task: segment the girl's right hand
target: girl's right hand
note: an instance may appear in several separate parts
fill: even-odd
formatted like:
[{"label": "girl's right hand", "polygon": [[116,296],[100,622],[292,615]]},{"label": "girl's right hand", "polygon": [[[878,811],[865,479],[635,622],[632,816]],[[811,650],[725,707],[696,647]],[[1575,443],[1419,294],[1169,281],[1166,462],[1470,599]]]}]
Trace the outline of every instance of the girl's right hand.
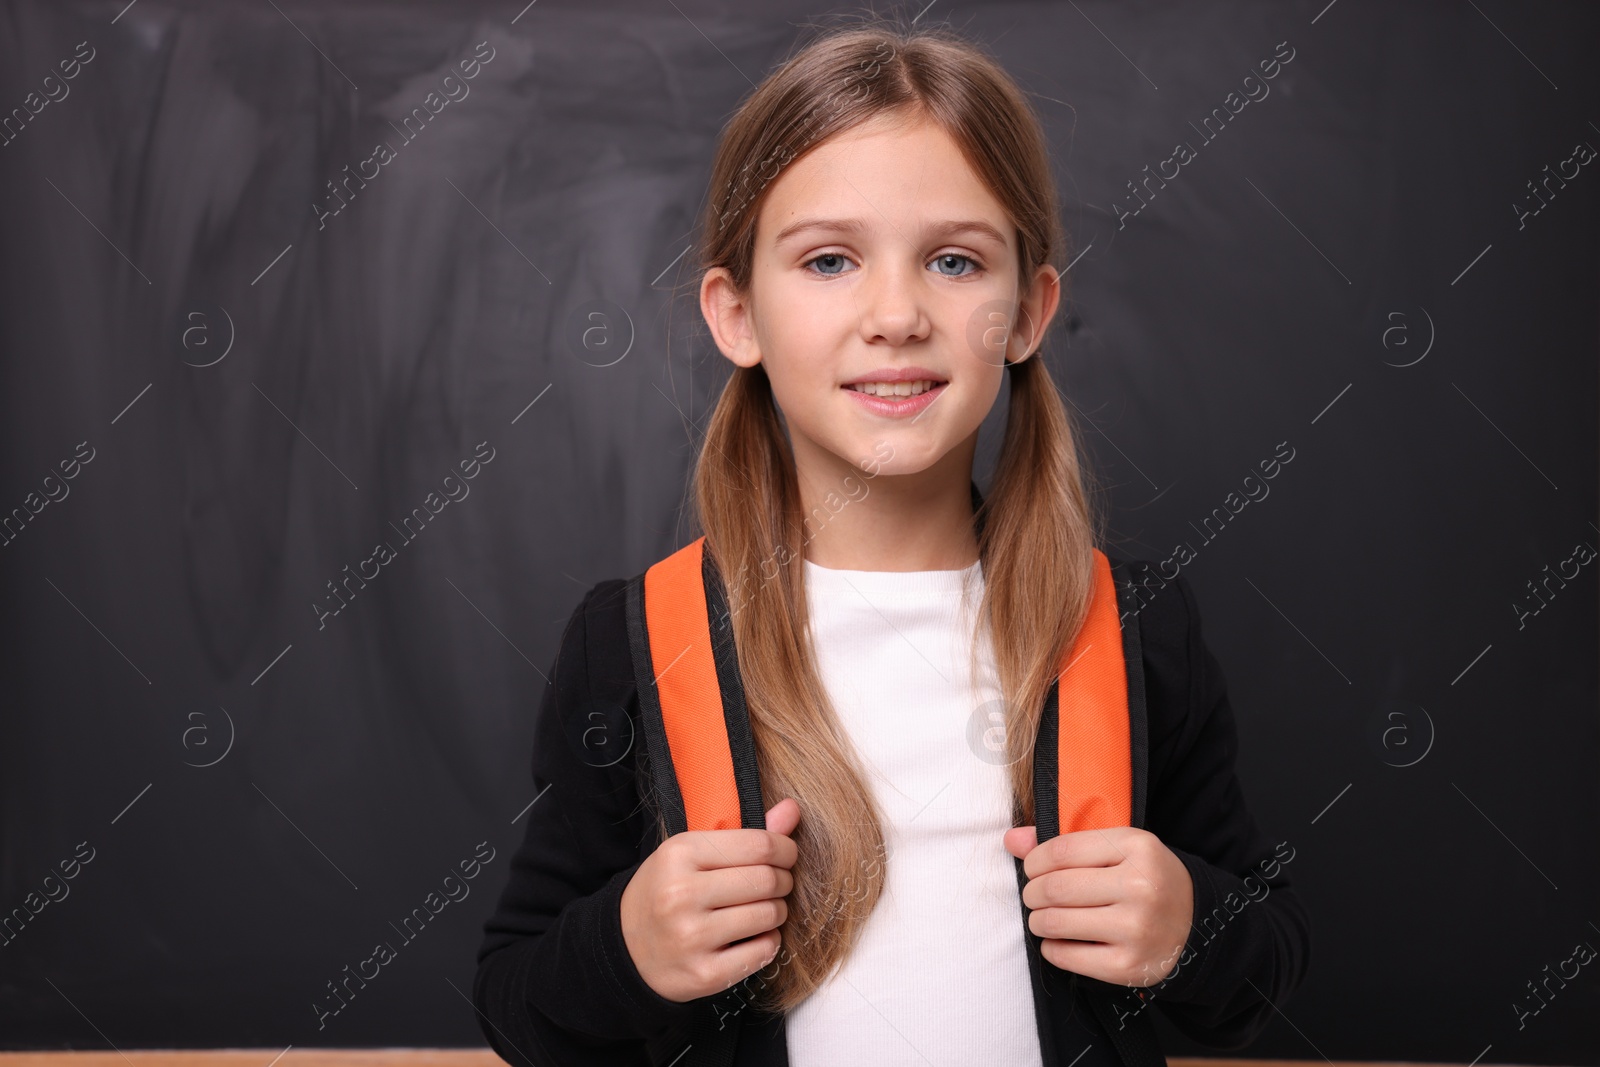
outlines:
[{"label": "girl's right hand", "polygon": [[671,835],[642,862],[623,891],[620,904],[621,926],[627,948],[643,981],[664,998],[681,1003],[723,991],[770,962],[782,942],[778,929],[788,916],[785,898],[792,889],[797,847],[790,836],[801,817],[797,801],[786,797],[766,813],[766,830],[750,828],[684,832]]}]

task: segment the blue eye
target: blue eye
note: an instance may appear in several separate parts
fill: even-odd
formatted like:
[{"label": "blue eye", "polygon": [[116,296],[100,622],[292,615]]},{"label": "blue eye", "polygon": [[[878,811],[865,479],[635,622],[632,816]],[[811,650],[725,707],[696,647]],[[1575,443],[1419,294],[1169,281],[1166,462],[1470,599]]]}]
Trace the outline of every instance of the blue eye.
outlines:
[{"label": "blue eye", "polygon": [[[957,265],[963,261],[972,266],[974,271],[979,270],[978,264],[970,257],[961,254],[947,253],[936,258],[933,262],[943,264],[947,261],[957,261]],[[949,277],[960,277],[973,272],[969,271],[954,274],[939,270],[942,275]]]},{"label": "blue eye", "polygon": [[[939,272],[941,276],[953,278],[964,277],[982,269],[981,265],[970,256],[956,253],[948,253],[937,257],[931,262],[940,264]],[[838,276],[847,272],[842,266],[850,261],[844,253],[823,253],[802,264],[813,272],[823,276]],[[954,272],[944,270],[945,265],[955,268]],[[963,264],[970,266],[970,270],[959,270]]]},{"label": "blue eye", "polygon": [[[824,253],[806,262],[806,267],[826,260],[848,262],[847,258],[842,253]],[[813,268],[817,273],[827,276],[836,276],[844,272],[840,270],[817,270]]]}]

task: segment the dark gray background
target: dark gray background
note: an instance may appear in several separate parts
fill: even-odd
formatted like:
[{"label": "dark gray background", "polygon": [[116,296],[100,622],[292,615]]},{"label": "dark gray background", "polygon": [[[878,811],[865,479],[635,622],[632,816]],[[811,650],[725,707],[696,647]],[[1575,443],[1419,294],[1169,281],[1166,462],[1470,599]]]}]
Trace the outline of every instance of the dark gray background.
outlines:
[{"label": "dark gray background", "polygon": [[[592,582],[633,574],[687,540],[684,486],[705,417],[729,366],[706,339],[685,257],[719,126],[821,8],[723,3],[229,3],[9,2],[0,13],[0,113],[8,114],[87,39],[94,60],[0,152],[0,515],[11,513],[84,440],[95,457],[0,553],[4,729],[0,744],[0,909],[9,914],[85,841],[95,857],[0,953],[0,1033],[7,1048],[482,1044],[469,1001],[474,952],[536,790],[527,770],[531,722],[564,620]],[[1597,545],[1597,162],[1518,228],[1527,183],[1600,136],[1596,8],[1581,3],[940,3],[926,11],[991,46],[1036,102],[1051,138],[1072,245],[1070,321],[1046,350],[1108,491],[1117,550],[1159,560],[1186,540],[1209,641],[1226,668],[1241,733],[1241,773],[1257,820],[1296,850],[1291,870],[1314,918],[1311,977],[1250,1052],[1300,1058],[1600,1064],[1600,968],[1589,966],[1519,1030],[1514,1006],[1582,941],[1600,947],[1596,563],[1520,627],[1514,604],[1581,542]],[[312,204],[481,40],[497,51],[478,77],[320,233]],[[498,851],[482,875],[320,1032],[310,1005],[483,842]],[[496,458],[322,630],[312,604],[484,440]],[[1285,40],[1296,57],[1210,144],[1193,128]],[[1295,459],[1211,541],[1200,525],[1285,440]],[[1198,157],[1122,228],[1115,204],[1182,139]],[[594,301],[605,301],[606,344],[582,343]],[[983,486],[1004,405],[985,431]],[[1162,1023],[1173,1053],[1202,1052]]]}]

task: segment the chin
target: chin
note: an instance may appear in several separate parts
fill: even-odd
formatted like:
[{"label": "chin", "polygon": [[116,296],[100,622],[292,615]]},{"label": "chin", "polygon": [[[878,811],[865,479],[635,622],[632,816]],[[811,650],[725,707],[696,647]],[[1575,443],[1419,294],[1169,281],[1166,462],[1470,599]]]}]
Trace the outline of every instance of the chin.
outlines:
[{"label": "chin", "polygon": [[940,457],[920,447],[914,451],[907,445],[888,440],[875,451],[869,449],[863,454],[872,457],[865,472],[869,477],[897,477],[920,474],[933,467]]}]

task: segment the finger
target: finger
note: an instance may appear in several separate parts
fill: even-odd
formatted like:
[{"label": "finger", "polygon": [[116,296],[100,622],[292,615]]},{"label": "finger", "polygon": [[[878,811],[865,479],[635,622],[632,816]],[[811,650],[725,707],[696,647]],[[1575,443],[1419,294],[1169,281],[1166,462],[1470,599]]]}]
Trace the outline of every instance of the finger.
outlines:
[{"label": "finger", "polygon": [[791,797],[782,800],[766,813],[766,829],[771,832],[781,834],[786,836],[792,834],[800,819],[800,810],[797,800]]},{"label": "finger", "polygon": [[1119,878],[1112,868],[1063,868],[1044,873],[1028,880],[1022,891],[1022,901],[1029,909],[1098,907],[1116,903],[1124,897],[1119,891]]},{"label": "finger", "polygon": [[691,863],[700,870],[706,870],[762,864],[788,868],[793,866],[797,857],[797,845],[790,837],[763,829],[739,828],[724,830],[689,831],[676,835],[685,839],[684,848]]},{"label": "finger", "polygon": [[1089,941],[1080,941],[1061,939],[1045,939],[1041,945],[1041,954],[1045,960],[1058,968],[1103,981],[1116,982],[1119,959],[1117,946]]},{"label": "finger", "polygon": [[1097,867],[1112,866],[1122,861],[1124,853],[1116,844],[1117,831],[1124,828],[1113,828],[1109,830],[1090,829],[1061,834],[1044,841],[1027,854],[1024,860],[1024,872],[1030,879],[1051,870],[1078,867]]},{"label": "finger", "polygon": [[781,937],[775,929],[713,952],[713,957],[722,989],[728,988],[766,966],[774,958],[781,947]]},{"label": "finger", "polygon": [[708,909],[722,908],[759,900],[787,897],[793,888],[794,879],[790,869],[767,865],[751,865],[704,872],[700,877],[703,881],[702,905]]},{"label": "finger", "polygon": [[1023,859],[1037,846],[1037,831],[1034,825],[1009,828],[1003,836],[1003,843],[1009,853],[1016,858]]},{"label": "finger", "polygon": [[1090,907],[1050,907],[1030,910],[1027,922],[1028,930],[1042,938],[1104,943],[1123,943],[1127,938],[1121,913],[1114,904]]},{"label": "finger", "polygon": [[733,905],[709,911],[704,930],[703,948],[713,950],[728,946],[755,935],[777,930],[788,917],[787,903],[782,898],[777,898]]}]

